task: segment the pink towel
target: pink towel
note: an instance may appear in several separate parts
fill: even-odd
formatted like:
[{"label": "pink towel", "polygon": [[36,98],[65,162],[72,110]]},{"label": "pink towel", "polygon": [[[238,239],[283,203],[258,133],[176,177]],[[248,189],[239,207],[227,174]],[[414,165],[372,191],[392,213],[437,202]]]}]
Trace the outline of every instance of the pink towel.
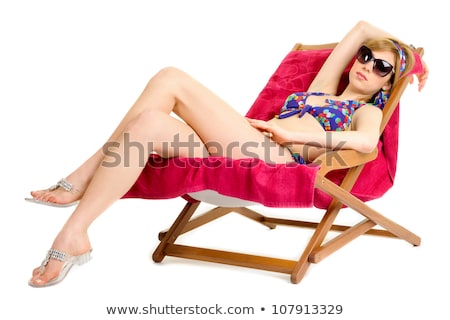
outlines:
[{"label": "pink towel", "polygon": [[213,190],[223,195],[242,199],[257,202],[269,207],[311,207],[314,191],[314,182],[318,167],[300,165],[295,163],[285,164],[270,164],[258,159],[249,158],[245,159],[233,159],[222,157],[194,158],[178,158],[164,159],[152,154],[146,167],[134,185],[123,198],[163,199],[172,198],[203,190]]}]

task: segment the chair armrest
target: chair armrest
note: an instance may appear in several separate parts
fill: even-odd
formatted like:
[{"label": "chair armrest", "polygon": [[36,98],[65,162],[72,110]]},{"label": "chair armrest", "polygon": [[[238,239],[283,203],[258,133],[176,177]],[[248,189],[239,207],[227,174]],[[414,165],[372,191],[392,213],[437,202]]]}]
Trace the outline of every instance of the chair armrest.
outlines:
[{"label": "chair armrest", "polygon": [[319,173],[324,176],[329,172],[336,170],[349,168],[364,164],[376,159],[378,154],[378,150],[376,147],[372,152],[368,153],[363,153],[353,150],[345,150],[329,151],[324,153],[315,159],[312,164],[320,166]]}]

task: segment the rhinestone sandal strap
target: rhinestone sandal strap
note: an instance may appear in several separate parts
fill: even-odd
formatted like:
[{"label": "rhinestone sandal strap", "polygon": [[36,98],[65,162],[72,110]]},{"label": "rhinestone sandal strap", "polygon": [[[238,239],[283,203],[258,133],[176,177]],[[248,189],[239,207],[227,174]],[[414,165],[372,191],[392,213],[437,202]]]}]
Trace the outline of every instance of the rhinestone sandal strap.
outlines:
[{"label": "rhinestone sandal strap", "polygon": [[66,253],[63,252],[59,250],[55,249],[51,249],[49,250],[50,254],[50,258],[53,259],[64,262],[65,261],[67,256]]},{"label": "rhinestone sandal strap", "polygon": [[57,188],[61,188],[68,192],[76,191],[78,190],[74,189],[72,184],[66,180],[67,179],[62,178],[53,186],[48,189],[50,191],[56,190]]},{"label": "rhinestone sandal strap", "polygon": [[63,262],[66,261],[67,255],[67,254],[59,250],[51,248],[48,252],[45,259],[44,260],[41,265],[43,267],[45,267],[51,259],[52,259]]},{"label": "rhinestone sandal strap", "polygon": [[64,179],[62,179],[58,181],[57,186],[61,187],[62,188],[67,191],[71,191],[73,188],[72,184],[66,180]]}]

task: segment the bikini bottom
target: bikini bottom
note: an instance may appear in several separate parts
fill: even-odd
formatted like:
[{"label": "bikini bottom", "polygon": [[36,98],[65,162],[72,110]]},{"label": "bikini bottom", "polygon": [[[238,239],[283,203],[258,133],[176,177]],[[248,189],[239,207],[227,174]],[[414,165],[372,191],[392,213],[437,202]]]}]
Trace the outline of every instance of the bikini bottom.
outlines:
[{"label": "bikini bottom", "polygon": [[294,161],[299,164],[306,164],[306,162],[304,158],[298,153],[294,152],[288,147],[287,148],[291,155]]}]

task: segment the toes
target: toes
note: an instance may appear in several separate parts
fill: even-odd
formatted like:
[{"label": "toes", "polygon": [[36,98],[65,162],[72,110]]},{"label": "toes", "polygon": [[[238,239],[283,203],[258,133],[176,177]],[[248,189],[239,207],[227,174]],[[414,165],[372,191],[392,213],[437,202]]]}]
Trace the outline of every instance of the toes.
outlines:
[{"label": "toes", "polygon": [[45,190],[40,190],[38,191],[34,191],[30,192],[31,196],[35,199],[41,201],[47,201],[48,196],[49,196],[47,191]]},{"label": "toes", "polygon": [[48,196],[48,198],[47,196],[45,201],[48,202],[54,203],[58,203],[58,202],[57,198],[51,195]]},{"label": "toes", "polygon": [[43,202],[47,202],[58,203],[57,198],[53,195],[49,193],[46,191],[40,191],[36,192],[31,192],[31,194],[35,200],[38,200]]},{"label": "toes", "polygon": [[37,268],[35,268],[32,273],[32,276],[33,278],[37,276],[41,273],[41,268],[39,267]]},{"label": "toes", "polygon": [[37,200],[44,202],[48,202],[48,195],[41,195],[41,196],[34,198]]},{"label": "toes", "polygon": [[72,202],[79,199],[72,194],[65,191],[59,190],[40,190],[38,191],[34,191],[30,192],[30,193],[33,198],[34,199],[38,201],[51,203],[58,204],[63,204]]},{"label": "toes", "polygon": [[55,202],[56,198],[55,197],[49,194],[47,195],[43,198],[43,201],[50,202],[51,202],[55,203],[56,201]]},{"label": "toes", "polygon": [[44,190],[40,190],[38,191],[31,191],[30,193],[32,197],[38,199],[36,198],[42,197],[45,192]]},{"label": "toes", "polygon": [[32,275],[32,277],[29,282],[30,284],[38,286],[42,286],[46,284],[57,277],[59,275],[61,267],[61,263],[55,262],[57,263],[52,263],[50,262],[44,270],[40,267],[34,269]]},{"label": "toes", "polygon": [[50,277],[49,275],[44,273],[45,274],[38,274],[32,277],[30,281],[29,280],[30,284],[38,286],[42,286],[46,284],[54,278],[57,276],[54,276]]}]

